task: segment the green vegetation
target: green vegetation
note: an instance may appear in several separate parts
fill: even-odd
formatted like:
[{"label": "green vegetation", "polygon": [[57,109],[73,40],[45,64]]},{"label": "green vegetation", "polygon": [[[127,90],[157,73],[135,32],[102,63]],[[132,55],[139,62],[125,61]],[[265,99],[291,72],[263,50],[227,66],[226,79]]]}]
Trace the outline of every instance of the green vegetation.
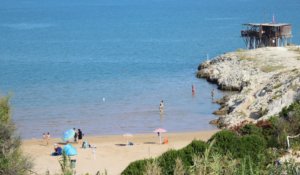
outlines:
[{"label": "green vegetation", "polygon": [[24,156],[20,148],[21,144],[20,137],[15,134],[15,126],[13,122],[11,120],[11,112],[9,102],[9,97],[0,97],[0,153],[0,175],[22,175],[29,174],[32,167],[32,164],[28,157]]},{"label": "green vegetation", "polygon": [[[156,159],[147,159],[140,161],[133,162],[121,173],[125,175],[129,174],[134,175],[143,172],[150,172],[153,174],[161,174],[165,175],[180,174],[195,175],[218,174],[228,175],[237,174],[267,174],[300,174],[300,166],[292,160],[279,164],[277,160],[286,150],[286,135],[295,135],[300,133],[300,102],[295,103],[283,109],[279,116],[273,117],[269,120],[265,121],[260,121],[256,124],[248,124],[244,126],[239,126],[231,130],[223,130],[217,133],[206,143],[202,141],[195,140],[190,144],[184,148],[179,150],[169,150]],[[292,141],[292,148],[300,148],[300,138],[299,141]]]}]

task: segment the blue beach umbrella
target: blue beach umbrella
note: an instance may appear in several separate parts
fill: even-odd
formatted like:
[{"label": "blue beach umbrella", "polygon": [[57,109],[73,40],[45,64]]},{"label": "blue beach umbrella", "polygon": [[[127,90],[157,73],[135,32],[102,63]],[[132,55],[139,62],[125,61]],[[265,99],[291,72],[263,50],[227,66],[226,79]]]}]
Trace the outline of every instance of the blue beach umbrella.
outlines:
[{"label": "blue beach umbrella", "polygon": [[68,144],[64,146],[63,151],[67,156],[73,156],[78,154],[76,149],[70,144]]},{"label": "blue beach umbrella", "polygon": [[65,131],[63,135],[63,141],[69,141],[69,140],[74,138],[75,134],[75,131],[72,129],[68,129],[70,130]]}]

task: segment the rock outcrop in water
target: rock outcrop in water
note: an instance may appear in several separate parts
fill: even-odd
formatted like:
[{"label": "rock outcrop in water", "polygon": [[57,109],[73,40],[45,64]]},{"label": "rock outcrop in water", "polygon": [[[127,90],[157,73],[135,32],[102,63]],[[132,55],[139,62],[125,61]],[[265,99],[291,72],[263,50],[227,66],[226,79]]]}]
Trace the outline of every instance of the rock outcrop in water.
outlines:
[{"label": "rock outcrop in water", "polygon": [[219,115],[219,119],[212,123],[217,123],[219,127],[224,127],[228,128],[233,127],[242,123],[252,122],[254,123],[260,120],[267,119],[271,116],[278,114],[282,108],[289,105],[300,97],[300,50],[299,46],[292,46],[288,47],[274,47],[263,48],[252,50],[240,50],[222,55],[218,56],[211,61],[207,61],[199,65],[197,76],[202,78],[206,78],[209,81],[217,84],[219,88],[223,90],[238,91],[238,93],[229,96],[225,96],[217,101],[221,106],[219,110],[214,112],[214,114]]}]

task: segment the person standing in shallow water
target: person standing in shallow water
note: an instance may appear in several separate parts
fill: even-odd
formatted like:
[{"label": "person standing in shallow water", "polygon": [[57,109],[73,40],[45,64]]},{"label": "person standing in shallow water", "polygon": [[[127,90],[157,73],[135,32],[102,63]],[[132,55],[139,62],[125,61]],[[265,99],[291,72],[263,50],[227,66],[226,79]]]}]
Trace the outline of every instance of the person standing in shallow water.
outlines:
[{"label": "person standing in shallow water", "polygon": [[192,83],[192,95],[194,96],[196,92],[195,87]]},{"label": "person standing in shallow water", "polygon": [[211,92],[211,94],[212,102],[214,99],[214,94],[215,96],[214,87]]},{"label": "person standing in shallow water", "polygon": [[160,113],[163,113],[164,109],[164,103],[162,99],[159,106]]}]

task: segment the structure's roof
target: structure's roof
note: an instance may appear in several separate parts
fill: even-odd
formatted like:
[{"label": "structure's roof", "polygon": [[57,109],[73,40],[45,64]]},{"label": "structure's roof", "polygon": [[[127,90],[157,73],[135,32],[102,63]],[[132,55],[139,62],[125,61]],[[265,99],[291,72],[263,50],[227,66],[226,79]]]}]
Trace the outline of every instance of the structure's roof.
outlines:
[{"label": "structure's roof", "polygon": [[244,24],[242,25],[253,26],[265,26],[276,27],[285,26],[289,26],[292,24],[284,23],[246,23],[248,24]]}]

